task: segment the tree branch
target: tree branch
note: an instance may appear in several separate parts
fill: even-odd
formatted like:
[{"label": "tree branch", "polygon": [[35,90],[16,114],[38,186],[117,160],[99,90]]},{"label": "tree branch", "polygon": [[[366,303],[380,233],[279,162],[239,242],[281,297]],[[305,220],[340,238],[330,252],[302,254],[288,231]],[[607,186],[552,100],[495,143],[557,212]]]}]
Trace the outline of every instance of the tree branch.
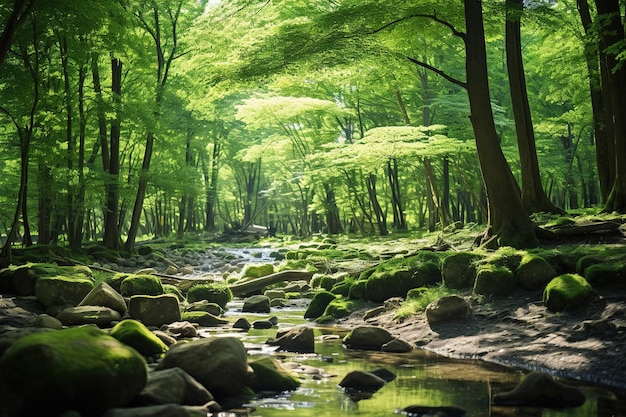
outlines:
[{"label": "tree branch", "polygon": [[451,23],[439,18],[433,14],[413,14],[394,20],[369,33],[371,34],[375,34],[404,21],[409,20],[415,18],[426,18],[445,26],[456,36],[459,37],[465,41],[465,33],[459,30]]},{"label": "tree branch", "polygon": [[465,89],[467,89],[467,83],[459,80],[449,75],[445,72],[426,63],[413,58],[406,55],[406,57],[409,61],[417,65],[427,69],[439,75],[448,81]]}]

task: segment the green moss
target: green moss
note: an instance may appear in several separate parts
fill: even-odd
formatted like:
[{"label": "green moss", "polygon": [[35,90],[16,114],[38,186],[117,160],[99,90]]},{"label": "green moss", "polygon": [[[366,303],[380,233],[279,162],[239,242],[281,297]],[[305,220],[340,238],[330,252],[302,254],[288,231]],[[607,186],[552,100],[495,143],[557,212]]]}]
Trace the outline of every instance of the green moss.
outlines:
[{"label": "green moss", "polygon": [[151,275],[139,275],[131,274],[123,280],[120,287],[121,295],[128,297],[136,295],[147,295],[154,296],[163,294],[164,290],[161,281],[158,277]]},{"label": "green moss", "polygon": [[263,264],[259,265],[247,265],[244,270],[242,274],[242,278],[258,278],[269,275],[274,273],[274,265],[270,264]]},{"label": "green moss", "polygon": [[338,296],[329,303],[321,316],[314,321],[322,323],[345,317],[366,304],[364,300],[351,300],[342,296]]},{"label": "green moss", "polygon": [[202,300],[206,300],[212,303],[218,304],[222,309],[226,309],[227,303],[231,301],[233,297],[233,295],[229,287],[223,283],[206,283],[194,285],[188,290],[187,299],[190,303]]},{"label": "green moss", "polygon": [[504,296],[512,294],[515,290],[516,286],[513,273],[510,269],[504,266],[499,266],[492,264],[487,264],[480,267],[478,271],[473,289],[474,294],[488,296],[496,295],[497,296]]},{"label": "green moss", "polygon": [[321,277],[319,287],[327,291],[330,291],[334,285],[338,282],[337,278],[335,277],[325,275]]},{"label": "green moss", "polygon": [[406,299],[395,312],[394,319],[401,321],[415,314],[425,311],[428,305],[444,296],[456,294],[456,291],[448,288],[443,285],[440,285],[435,287],[421,287],[410,291]]},{"label": "green moss", "polygon": [[460,289],[473,287],[476,274],[477,264],[483,257],[483,255],[472,252],[458,252],[450,255],[445,258],[442,265],[442,274],[444,286],[454,289]]},{"label": "green moss", "polygon": [[350,287],[348,294],[348,297],[352,299],[365,299],[366,294],[366,290],[367,280],[363,280],[359,279],[359,280],[354,281]]},{"label": "green moss", "polygon": [[272,357],[263,357],[263,358],[248,362],[254,373],[250,386],[255,392],[270,391],[281,392],[294,390],[300,386],[300,383],[296,376]]},{"label": "green moss", "polygon": [[159,338],[140,322],[132,319],[128,319],[122,321],[113,327],[111,331],[111,336],[123,343],[133,348],[145,356],[151,356],[164,354],[168,348]]},{"label": "green moss", "polygon": [[313,297],[306,310],[304,314],[304,318],[311,319],[315,319],[323,315],[326,308],[330,302],[336,298],[337,296],[327,291],[318,291]]},{"label": "green moss", "polygon": [[82,300],[94,287],[94,283],[91,279],[69,276],[55,276],[53,277],[46,277],[40,278],[36,281],[34,289],[38,300],[47,307],[54,306],[62,306],[67,304],[75,306],[79,304]]},{"label": "green moss", "polygon": [[543,257],[536,254],[527,253],[522,259],[515,273],[515,278],[518,284],[523,288],[531,290],[545,288],[545,285],[553,278],[558,275],[555,270]]},{"label": "green moss", "polygon": [[170,284],[163,284],[164,295],[165,294],[172,294],[176,296],[180,302],[182,302],[186,301],[185,297],[177,286]]},{"label": "green moss", "polygon": [[181,314],[181,320],[199,324],[201,326],[206,327],[210,327],[221,326],[229,323],[229,321],[216,316],[208,312],[204,311],[186,311]]},{"label": "green moss", "polygon": [[594,291],[588,281],[583,277],[577,274],[563,274],[551,280],[544,290],[543,297],[544,304],[550,311],[559,312],[569,309],[576,309],[581,308],[586,305],[593,295]]},{"label": "green moss", "polygon": [[589,283],[596,288],[606,287],[610,286],[623,284],[626,280],[626,264],[620,263],[603,263],[599,264],[593,264],[584,269],[584,276]]},{"label": "green moss", "polygon": [[349,278],[339,282],[338,281],[335,285],[334,284],[330,290],[330,292],[337,295],[341,295],[345,297],[348,297],[349,293],[350,290],[355,281],[353,278]]}]

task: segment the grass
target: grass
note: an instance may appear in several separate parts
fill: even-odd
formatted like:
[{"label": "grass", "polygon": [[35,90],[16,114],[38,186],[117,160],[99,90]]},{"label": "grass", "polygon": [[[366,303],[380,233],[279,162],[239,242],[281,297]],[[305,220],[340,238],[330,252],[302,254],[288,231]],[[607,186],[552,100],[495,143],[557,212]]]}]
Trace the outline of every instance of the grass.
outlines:
[{"label": "grass", "polygon": [[435,301],[443,296],[454,294],[457,292],[442,285],[441,286],[424,288],[420,289],[419,296],[415,298],[409,297],[397,308],[394,319],[401,322],[418,313],[425,311],[427,307],[431,302]]}]

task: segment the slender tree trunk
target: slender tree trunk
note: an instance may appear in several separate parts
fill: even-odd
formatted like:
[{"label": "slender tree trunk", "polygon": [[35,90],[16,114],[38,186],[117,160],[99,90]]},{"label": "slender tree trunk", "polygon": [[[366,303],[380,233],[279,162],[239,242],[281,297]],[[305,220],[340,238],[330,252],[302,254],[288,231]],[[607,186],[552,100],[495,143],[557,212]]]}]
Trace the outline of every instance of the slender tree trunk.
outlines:
[{"label": "slender tree trunk", "polygon": [[14,0],[12,10],[5,24],[4,29],[0,37],[0,70],[9,51],[15,34],[17,30],[24,22],[33,8],[36,0]]},{"label": "slender tree trunk", "polygon": [[370,201],[375,215],[379,235],[384,236],[388,235],[387,225],[386,224],[386,217],[379,202],[377,197],[376,184],[376,179],[377,179],[375,174],[370,173],[366,178],[366,184]]},{"label": "slender tree trunk", "polygon": [[387,174],[390,186],[391,194],[391,202],[393,213],[393,227],[397,230],[406,230],[407,228],[401,194],[397,160],[396,158],[390,158],[387,162]]},{"label": "slender tree trunk", "polygon": [[521,193],[523,206],[529,213],[537,212],[563,213],[547,197],[543,189],[536,150],[534,131],[528,99],[522,56],[520,22],[523,9],[523,0],[506,0],[506,57],[511,99],[517,137],[517,142],[520,159],[522,182]]},{"label": "slender tree trunk", "polygon": [[336,198],[334,190],[332,186],[328,183],[324,183],[325,197],[325,208],[327,231],[328,234],[338,234],[343,232],[343,229],[339,215],[339,211],[336,202]]},{"label": "slender tree trunk", "polygon": [[489,212],[488,226],[483,243],[490,243],[491,238],[497,238],[498,244],[516,247],[532,246],[538,244],[534,226],[522,204],[520,191],[500,146],[499,138],[495,126],[490,98],[485,40],[482,12],[482,2],[478,0],[464,0],[465,10],[466,32],[465,38],[466,50],[467,91],[469,96],[471,120],[474,132],[480,166],[487,193]]}]

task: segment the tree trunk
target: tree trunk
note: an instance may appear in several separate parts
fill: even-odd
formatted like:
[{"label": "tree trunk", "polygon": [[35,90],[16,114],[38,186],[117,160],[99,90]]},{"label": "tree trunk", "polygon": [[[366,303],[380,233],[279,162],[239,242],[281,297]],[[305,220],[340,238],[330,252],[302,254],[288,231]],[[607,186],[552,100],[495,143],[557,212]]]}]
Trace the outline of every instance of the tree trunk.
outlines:
[{"label": "tree trunk", "polygon": [[126,242],[123,249],[128,252],[132,252],[139,227],[140,219],[142,214],[144,201],[147,188],[148,180],[147,176],[150,166],[154,145],[154,132],[148,132],[146,139],[144,154],[137,192],[134,205]]},{"label": "tree trunk", "polygon": [[502,246],[525,247],[538,244],[534,226],[522,204],[520,191],[500,146],[499,138],[496,131],[490,99],[485,40],[482,12],[482,2],[478,0],[464,0],[466,28],[466,59],[467,89],[469,98],[471,118],[480,166],[487,193],[489,213],[488,226],[483,243],[490,243],[492,238],[497,238],[497,243]]},{"label": "tree trunk", "polygon": [[380,236],[384,236],[388,235],[388,232],[386,222],[386,217],[380,205],[377,197],[376,184],[376,175],[370,173],[366,178],[366,182],[368,193],[373,210],[375,215],[377,224],[378,232]]},{"label": "tree trunk", "polygon": [[539,212],[562,213],[547,197],[542,186],[536,150],[534,131],[528,99],[522,56],[520,23],[523,6],[523,0],[506,0],[506,57],[511,99],[516,131],[521,170],[522,182],[521,196],[524,208],[530,213]]},{"label": "tree trunk", "polygon": [[336,202],[335,194],[334,190],[330,184],[324,182],[325,198],[325,210],[327,230],[327,234],[338,234],[343,232],[343,230],[340,219],[339,215],[339,211]]},{"label": "tree trunk", "polygon": [[398,169],[397,158],[391,158],[387,160],[387,174],[390,186],[391,194],[391,202],[393,214],[393,227],[397,230],[406,230],[407,228],[401,196]]},{"label": "tree trunk", "polygon": [[35,0],[14,0],[13,8],[5,24],[4,29],[0,37],[0,67],[1,67],[10,49],[16,30],[22,25],[34,6]]}]

